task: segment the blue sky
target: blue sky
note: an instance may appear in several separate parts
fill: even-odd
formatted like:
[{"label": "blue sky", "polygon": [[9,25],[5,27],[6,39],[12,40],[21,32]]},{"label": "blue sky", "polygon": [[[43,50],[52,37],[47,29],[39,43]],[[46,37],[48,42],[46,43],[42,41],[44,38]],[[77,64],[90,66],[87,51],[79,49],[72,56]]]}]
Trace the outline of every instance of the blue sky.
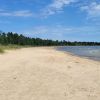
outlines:
[{"label": "blue sky", "polygon": [[7,32],[9,31],[16,32],[23,34],[26,36],[36,37],[52,39],[57,40],[55,39],[61,40],[80,41],[100,41],[100,1],[98,0],[0,0],[0,30]]}]

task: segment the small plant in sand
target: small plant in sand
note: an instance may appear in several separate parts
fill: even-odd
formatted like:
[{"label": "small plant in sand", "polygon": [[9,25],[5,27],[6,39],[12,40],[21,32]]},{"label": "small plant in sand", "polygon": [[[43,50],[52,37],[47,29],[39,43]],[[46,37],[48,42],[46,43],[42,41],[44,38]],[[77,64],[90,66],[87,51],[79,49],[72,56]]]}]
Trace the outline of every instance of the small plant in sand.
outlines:
[{"label": "small plant in sand", "polygon": [[4,53],[4,50],[0,48],[0,53]]}]

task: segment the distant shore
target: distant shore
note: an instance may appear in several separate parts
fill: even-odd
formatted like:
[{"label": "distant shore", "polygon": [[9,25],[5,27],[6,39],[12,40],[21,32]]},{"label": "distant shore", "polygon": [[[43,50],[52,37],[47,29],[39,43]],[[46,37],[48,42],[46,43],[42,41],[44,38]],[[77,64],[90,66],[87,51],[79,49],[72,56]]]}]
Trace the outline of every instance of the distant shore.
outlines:
[{"label": "distant shore", "polygon": [[100,100],[100,62],[87,59],[76,56],[70,55],[70,54],[55,50],[54,47],[33,47],[28,48],[23,48],[15,50],[7,50],[5,54],[3,55],[0,54],[0,99],[3,100],[93,100]]}]

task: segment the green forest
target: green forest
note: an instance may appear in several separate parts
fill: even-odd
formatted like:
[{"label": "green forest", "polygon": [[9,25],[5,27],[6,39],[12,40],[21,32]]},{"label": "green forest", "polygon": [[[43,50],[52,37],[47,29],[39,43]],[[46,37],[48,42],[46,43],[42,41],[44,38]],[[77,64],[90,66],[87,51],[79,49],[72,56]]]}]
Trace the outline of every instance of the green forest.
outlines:
[{"label": "green forest", "polygon": [[0,35],[0,44],[3,45],[7,45],[11,44],[14,45],[12,44],[17,45],[21,45],[25,46],[23,45],[34,46],[99,46],[100,44],[100,42],[78,42],[76,41],[72,42],[64,40],[63,41],[53,40],[46,39],[36,38],[27,37],[21,34],[19,34],[11,32],[5,33],[6,32],[1,32]]}]

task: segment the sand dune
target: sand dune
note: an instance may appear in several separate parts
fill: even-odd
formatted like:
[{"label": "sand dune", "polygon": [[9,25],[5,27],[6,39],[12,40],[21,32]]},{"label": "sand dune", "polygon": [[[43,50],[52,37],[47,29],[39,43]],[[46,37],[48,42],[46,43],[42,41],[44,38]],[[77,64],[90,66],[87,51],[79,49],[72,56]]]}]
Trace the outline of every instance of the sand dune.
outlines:
[{"label": "sand dune", "polygon": [[100,100],[100,62],[98,62],[73,56],[59,51],[57,51],[52,48],[41,47],[37,47],[35,48],[27,48],[16,50],[11,51],[7,51],[7,53],[3,54],[0,55],[0,100]]}]

